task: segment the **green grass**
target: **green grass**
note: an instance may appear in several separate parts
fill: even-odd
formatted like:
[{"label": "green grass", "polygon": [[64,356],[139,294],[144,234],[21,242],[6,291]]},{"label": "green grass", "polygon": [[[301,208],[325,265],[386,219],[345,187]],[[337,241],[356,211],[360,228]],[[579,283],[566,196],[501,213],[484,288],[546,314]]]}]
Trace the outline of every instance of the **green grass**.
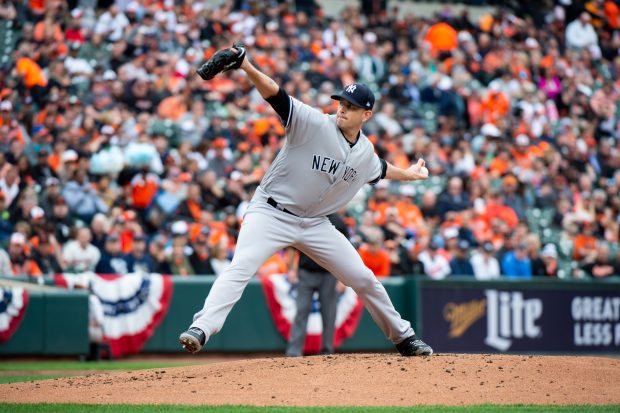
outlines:
[{"label": "green grass", "polygon": [[52,370],[133,370],[167,367],[177,367],[191,365],[191,363],[176,362],[138,361],[107,361],[87,362],[69,360],[65,361],[35,361],[13,362],[0,362],[0,371],[29,371]]},{"label": "green grass", "polygon": [[215,413],[263,413],[268,412],[283,413],[287,412],[296,413],[326,412],[335,413],[420,413],[428,412],[433,413],[513,413],[517,412],[540,413],[570,413],[574,412],[585,413],[615,413],[620,412],[620,405],[600,406],[553,406],[519,405],[508,406],[498,405],[463,406],[456,407],[452,406],[391,407],[265,407],[241,406],[191,406],[169,405],[96,405],[74,404],[0,404],[0,411],[8,413],[28,413],[32,412],[51,413],[155,413],[171,412],[194,413],[202,412]]},{"label": "green grass", "polygon": [[36,380],[42,380],[55,378],[66,377],[61,375],[13,375],[11,376],[0,376],[0,384],[10,383],[23,382],[31,381]]},{"label": "green grass", "polygon": [[[57,361],[36,361],[4,362],[0,363],[0,371],[8,372],[8,375],[0,375],[0,384],[9,383],[23,382],[35,380],[42,380],[70,376],[79,375],[78,371],[126,370],[126,371],[155,368],[177,367],[191,365],[190,363],[176,362],[138,361],[110,361],[84,362],[71,360]],[[35,372],[47,373],[45,374],[36,374]],[[28,372],[33,372],[33,374],[23,374]],[[15,375],[10,373],[15,371]],[[0,412],[4,412],[1,408]]]}]

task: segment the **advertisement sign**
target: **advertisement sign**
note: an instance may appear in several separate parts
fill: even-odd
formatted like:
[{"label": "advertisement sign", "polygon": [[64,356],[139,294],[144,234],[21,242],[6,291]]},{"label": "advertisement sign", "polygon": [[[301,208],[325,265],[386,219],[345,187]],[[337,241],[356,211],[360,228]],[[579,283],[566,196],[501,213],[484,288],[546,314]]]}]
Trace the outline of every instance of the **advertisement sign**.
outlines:
[{"label": "advertisement sign", "polygon": [[420,286],[421,314],[424,339],[439,352],[549,352],[620,353],[620,289],[595,289],[588,291],[587,286],[582,289],[551,289],[490,288],[481,283],[480,288],[460,288],[455,286],[425,285]]}]

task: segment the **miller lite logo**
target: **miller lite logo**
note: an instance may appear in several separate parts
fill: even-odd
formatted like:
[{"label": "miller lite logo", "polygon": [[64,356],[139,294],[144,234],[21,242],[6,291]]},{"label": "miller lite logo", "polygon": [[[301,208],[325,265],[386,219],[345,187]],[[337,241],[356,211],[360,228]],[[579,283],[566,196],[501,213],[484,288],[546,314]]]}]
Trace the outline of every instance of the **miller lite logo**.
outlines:
[{"label": "miller lite logo", "polygon": [[486,299],[479,299],[460,304],[449,302],[444,308],[444,319],[450,323],[449,337],[454,338],[461,337],[469,327],[479,319],[484,316],[486,309]]},{"label": "miller lite logo", "polygon": [[543,304],[541,299],[524,299],[522,293],[517,291],[511,292],[507,291],[485,290],[487,305],[487,335],[485,339],[485,344],[500,351],[507,351],[512,344],[512,339],[518,339],[526,337],[534,339],[542,336],[541,328],[535,324],[543,312]]},{"label": "miller lite logo", "polygon": [[355,90],[357,86],[356,84],[351,84],[353,85],[349,85],[346,89],[346,92],[349,93],[353,93]]},{"label": "miller lite logo", "polygon": [[512,346],[513,340],[525,338],[536,339],[542,337],[542,332],[537,323],[543,312],[543,304],[541,299],[525,299],[520,291],[507,291],[485,290],[486,298],[476,299],[461,303],[450,302],[445,305],[443,311],[444,318],[450,325],[448,337],[452,339],[462,337],[467,330],[486,314],[487,318],[487,328],[485,340],[485,344],[500,351],[506,351]]}]

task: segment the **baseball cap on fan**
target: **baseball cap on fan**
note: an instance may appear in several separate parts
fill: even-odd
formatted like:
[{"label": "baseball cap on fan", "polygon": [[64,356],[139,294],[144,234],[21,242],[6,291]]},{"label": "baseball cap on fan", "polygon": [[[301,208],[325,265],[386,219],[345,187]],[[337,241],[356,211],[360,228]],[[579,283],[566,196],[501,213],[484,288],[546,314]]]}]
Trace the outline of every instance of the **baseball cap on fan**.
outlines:
[{"label": "baseball cap on fan", "polygon": [[365,84],[359,83],[355,83],[345,87],[339,94],[332,95],[331,98],[338,101],[345,100],[355,106],[363,108],[367,110],[372,110],[375,102],[375,97],[372,91]]}]

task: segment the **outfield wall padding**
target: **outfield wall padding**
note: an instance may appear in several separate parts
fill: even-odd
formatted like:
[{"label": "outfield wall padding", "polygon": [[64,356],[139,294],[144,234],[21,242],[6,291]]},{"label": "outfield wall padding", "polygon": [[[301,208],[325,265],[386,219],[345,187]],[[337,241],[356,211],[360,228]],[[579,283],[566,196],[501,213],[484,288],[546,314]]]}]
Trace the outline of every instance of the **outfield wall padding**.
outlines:
[{"label": "outfield wall padding", "polygon": [[89,346],[88,327],[88,296],[85,291],[59,289],[52,291],[43,291],[29,290],[29,301],[24,318],[19,327],[10,340],[5,343],[0,343],[0,355],[48,355],[52,356],[69,355],[84,355],[88,353]]}]

